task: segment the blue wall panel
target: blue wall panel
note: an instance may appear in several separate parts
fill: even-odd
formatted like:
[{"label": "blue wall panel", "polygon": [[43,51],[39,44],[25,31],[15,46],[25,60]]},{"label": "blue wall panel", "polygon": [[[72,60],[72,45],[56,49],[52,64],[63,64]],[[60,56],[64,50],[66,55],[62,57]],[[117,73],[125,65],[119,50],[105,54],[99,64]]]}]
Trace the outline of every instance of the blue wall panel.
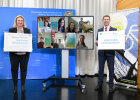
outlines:
[{"label": "blue wall panel", "polygon": [[[11,69],[10,64],[9,53],[5,53],[3,52],[4,40],[4,32],[6,32],[11,28],[13,27],[15,17],[18,15],[22,15],[25,19],[26,23],[26,26],[30,29],[33,36],[33,51],[30,55],[29,63],[28,66],[27,79],[42,79],[47,78],[52,75],[54,74],[58,76],[61,76],[61,50],[49,49],[37,49],[37,16],[61,16],[68,15],[67,11],[71,11],[73,13],[73,17],[75,14],[75,10],[71,9],[55,9],[37,8],[16,8],[4,7],[0,7],[0,14],[1,12],[0,19],[0,79],[11,79]],[[69,50],[70,52],[70,71],[69,75],[70,77],[74,77],[75,75],[75,50]],[[20,78],[20,75],[19,76]]]}]

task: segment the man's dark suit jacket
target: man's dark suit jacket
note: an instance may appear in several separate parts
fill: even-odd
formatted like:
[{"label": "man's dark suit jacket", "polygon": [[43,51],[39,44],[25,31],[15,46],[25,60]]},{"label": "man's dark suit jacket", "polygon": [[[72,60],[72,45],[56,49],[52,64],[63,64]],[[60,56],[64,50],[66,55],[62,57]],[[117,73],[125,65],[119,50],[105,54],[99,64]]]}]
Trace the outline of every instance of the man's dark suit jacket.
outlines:
[{"label": "man's dark suit jacket", "polygon": [[[13,33],[17,33],[17,28],[11,28],[10,27],[9,32]],[[25,33],[30,34],[30,29],[26,28],[23,28],[24,32]],[[14,52],[10,52],[10,54],[16,53]],[[28,53],[28,52],[27,51],[27,53]]]},{"label": "man's dark suit jacket", "polygon": [[[99,50],[98,53],[98,55],[104,55],[104,53],[107,53],[111,55],[115,55],[115,51],[113,50]],[[109,32],[110,31],[117,31],[117,29],[110,26]],[[104,27],[102,28],[101,28],[97,31],[100,32],[104,31]],[[97,32],[97,36],[96,40],[98,40],[98,34]]]}]

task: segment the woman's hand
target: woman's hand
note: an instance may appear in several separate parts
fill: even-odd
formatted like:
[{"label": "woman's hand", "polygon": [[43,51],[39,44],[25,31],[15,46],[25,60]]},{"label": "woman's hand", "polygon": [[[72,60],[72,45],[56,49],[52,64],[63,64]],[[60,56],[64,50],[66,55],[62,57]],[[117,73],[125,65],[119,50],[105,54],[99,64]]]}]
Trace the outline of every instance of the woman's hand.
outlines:
[{"label": "woman's hand", "polygon": [[4,51],[4,47],[3,50],[3,52],[6,53],[9,51]]},{"label": "woman's hand", "polygon": [[96,45],[98,45],[98,40],[96,40]]}]

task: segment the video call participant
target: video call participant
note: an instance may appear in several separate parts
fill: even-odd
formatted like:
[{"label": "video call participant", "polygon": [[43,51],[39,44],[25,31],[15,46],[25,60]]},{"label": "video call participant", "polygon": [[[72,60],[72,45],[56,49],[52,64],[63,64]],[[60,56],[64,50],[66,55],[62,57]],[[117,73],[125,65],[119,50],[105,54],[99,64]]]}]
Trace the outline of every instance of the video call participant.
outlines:
[{"label": "video call participant", "polygon": [[66,33],[78,33],[78,29],[76,27],[75,29],[75,25],[74,22],[70,22],[67,28],[66,29]]},{"label": "video call participant", "polygon": [[79,22],[79,32],[82,33],[82,26],[85,22],[85,24],[89,22],[90,21],[83,21],[83,18],[81,18],[81,20]]},{"label": "video call participant", "polygon": [[76,48],[81,49],[81,48],[86,49],[88,48],[85,43],[84,40],[85,40],[85,36],[84,35],[80,35],[79,38],[78,42],[76,46]]},{"label": "video call participant", "polygon": [[41,42],[37,43],[37,48],[45,48],[44,43],[44,38],[42,37],[40,37],[40,41]]},{"label": "video call participant", "polygon": [[59,39],[59,44],[58,42],[59,48],[64,48],[64,44],[63,46],[61,39]]},{"label": "video call participant", "polygon": [[44,33],[51,33],[51,30],[50,25],[48,21],[45,21],[44,24],[44,28],[43,29]]},{"label": "video call participant", "polygon": [[[114,89],[113,85],[114,86],[113,78],[114,80],[114,61],[115,51],[113,50],[99,50],[98,53],[99,67],[99,73],[98,84],[96,88],[94,89],[97,90],[102,90],[103,78],[105,61],[107,60],[107,62],[109,70],[109,92],[112,92]],[[98,31],[98,32],[105,31],[116,31],[118,30],[110,26],[110,17],[109,15],[105,15],[104,17],[103,15],[103,19],[104,27],[100,28]],[[96,45],[98,45],[98,35],[97,33]]]},{"label": "video call participant", "polygon": [[62,18],[61,17],[58,21],[58,31],[62,33],[63,32],[65,32],[65,20]]},{"label": "video call participant", "polygon": [[52,38],[51,41],[51,48],[59,48],[59,46],[56,42],[55,44],[55,38]]},{"label": "video call participant", "polygon": [[[10,55],[11,69],[13,82],[14,84],[14,93],[17,93],[17,87],[18,79],[18,75],[19,63],[20,65],[21,81],[21,88],[22,92],[25,92],[25,82],[27,71],[27,67],[30,53],[28,52],[11,52],[9,53]],[[15,20],[14,24],[14,28],[10,28],[9,31],[10,32],[12,33],[10,34],[15,33],[19,33],[23,34],[25,33],[30,34],[30,29],[26,28],[25,21],[24,17],[20,15],[16,17]]]}]

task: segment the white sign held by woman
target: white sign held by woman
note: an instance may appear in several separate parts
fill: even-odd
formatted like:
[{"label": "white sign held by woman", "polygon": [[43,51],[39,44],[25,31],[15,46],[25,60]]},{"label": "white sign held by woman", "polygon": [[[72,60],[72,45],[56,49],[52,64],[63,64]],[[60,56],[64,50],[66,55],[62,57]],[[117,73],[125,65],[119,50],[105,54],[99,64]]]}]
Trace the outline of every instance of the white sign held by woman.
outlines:
[{"label": "white sign held by woman", "polygon": [[7,52],[32,52],[32,34],[28,34],[24,33],[25,34],[21,33],[13,33],[5,32],[4,35],[4,51]]}]

